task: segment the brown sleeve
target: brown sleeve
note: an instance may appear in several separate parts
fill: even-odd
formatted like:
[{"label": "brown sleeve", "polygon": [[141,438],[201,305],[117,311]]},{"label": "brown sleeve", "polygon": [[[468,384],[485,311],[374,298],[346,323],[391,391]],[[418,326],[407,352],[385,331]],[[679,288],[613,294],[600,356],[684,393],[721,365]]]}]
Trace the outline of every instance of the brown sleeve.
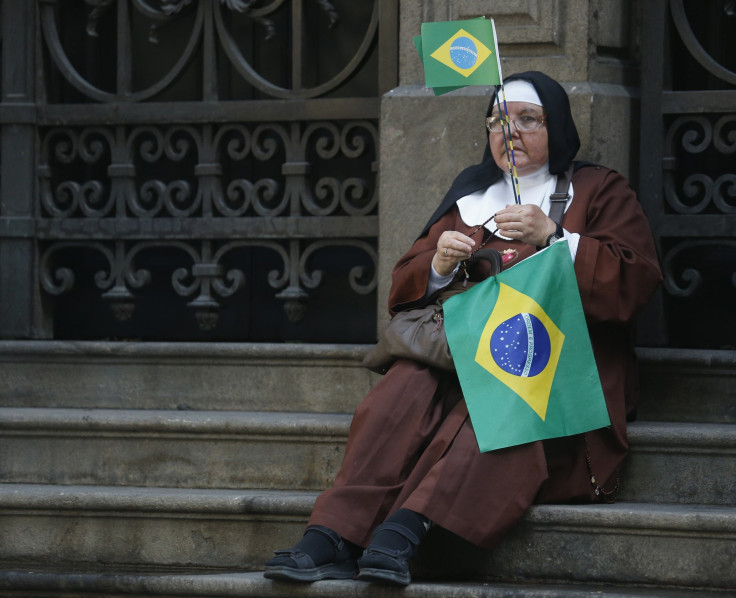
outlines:
[{"label": "brown sleeve", "polygon": [[392,316],[395,312],[409,307],[423,297],[427,288],[432,259],[436,251],[437,243],[441,234],[446,230],[454,230],[456,219],[456,210],[452,209],[433,224],[426,235],[416,240],[409,250],[399,259],[392,272],[392,283],[389,295],[389,311]]},{"label": "brown sleeve", "polygon": [[572,232],[579,232],[581,236],[575,260],[575,268],[583,307],[589,322],[628,322],[651,297],[662,279],[652,236],[647,219],[634,193],[624,178],[614,171],[589,167],[580,170],[580,176],[573,179],[574,199],[562,224]]},{"label": "brown sleeve", "polygon": [[[661,274],[648,221],[634,193],[624,177],[614,171],[602,168],[587,167],[578,171],[573,179],[575,197],[563,220],[566,230],[581,234],[575,261],[575,269],[584,310],[589,322],[628,322],[649,299],[661,280]],[[392,284],[389,296],[389,311],[392,315],[397,311],[411,307],[425,295],[431,264],[439,237],[446,230],[455,230],[457,223],[457,211],[455,207],[442,217],[399,259],[392,273]]]}]

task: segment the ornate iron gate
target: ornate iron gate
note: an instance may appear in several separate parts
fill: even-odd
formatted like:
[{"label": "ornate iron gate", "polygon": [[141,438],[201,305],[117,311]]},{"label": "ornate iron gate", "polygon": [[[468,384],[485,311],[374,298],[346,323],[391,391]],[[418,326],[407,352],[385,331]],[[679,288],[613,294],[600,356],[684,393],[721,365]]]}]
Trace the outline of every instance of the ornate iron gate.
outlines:
[{"label": "ornate iron gate", "polygon": [[40,0],[36,3],[3,1],[2,203],[0,218],[0,336],[75,338],[113,338],[341,342],[367,342],[375,339],[379,96],[397,83],[397,4],[394,0]]},{"label": "ornate iron gate", "polygon": [[736,320],[733,316],[736,297],[736,2],[729,0],[706,2],[679,0],[658,0],[644,3],[641,169],[640,195],[649,215],[659,249],[665,278],[662,292],[645,325],[645,342],[681,347],[736,348]]}]

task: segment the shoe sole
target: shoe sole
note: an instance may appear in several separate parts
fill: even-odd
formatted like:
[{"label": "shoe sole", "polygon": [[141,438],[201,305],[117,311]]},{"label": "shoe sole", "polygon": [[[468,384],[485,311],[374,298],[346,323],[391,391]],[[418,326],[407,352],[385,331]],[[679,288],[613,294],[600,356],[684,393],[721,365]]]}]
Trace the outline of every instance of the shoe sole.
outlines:
[{"label": "shoe sole", "polygon": [[272,580],[308,583],[328,579],[353,579],[358,571],[357,567],[349,564],[336,565],[336,563],[308,569],[303,569],[281,566],[270,567],[266,566],[264,570],[264,577]]},{"label": "shoe sole", "polygon": [[369,568],[361,568],[357,576],[357,580],[375,583],[405,586],[409,585],[411,581],[411,576],[409,572],[403,573],[387,569]]}]

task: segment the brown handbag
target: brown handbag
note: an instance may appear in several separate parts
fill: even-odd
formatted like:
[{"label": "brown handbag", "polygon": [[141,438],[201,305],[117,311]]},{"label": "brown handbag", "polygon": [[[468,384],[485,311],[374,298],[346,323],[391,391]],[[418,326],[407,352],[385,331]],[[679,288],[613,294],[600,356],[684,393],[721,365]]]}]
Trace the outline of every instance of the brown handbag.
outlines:
[{"label": "brown handbag", "polygon": [[[363,365],[371,371],[384,375],[398,358],[407,358],[443,370],[454,371],[455,367],[449,348],[445,332],[442,304],[452,296],[468,289],[476,283],[464,282],[455,282],[428,298],[428,303],[420,307],[400,311],[393,316],[380,340],[364,358]],[[572,173],[572,165],[566,173],[559,175],[555,191],[550,197],[550,208],[549,215],[557,224],[561,222],[567,200],[570,180]],[[502,267],[502,254],[496,250],[485,248],[476,252],[471,259],[484,259],[490,263],[491,269],[489,276],[493,276],[499,273]]]},{"label": "brown handbag", "polygon": [[[423,306],[398,312],[394,315],[379,341],[363,360],[363,365],[370,370],[384,375],[398,358],[407,358],[443,370],[454,371],[455,367],[449,348],[445,333],[442,305],[449,298],[472,287],[474,282],[454,282],[429,298],[429,302]],[[500,252],[492,249],[482,249],[474,255],[474,259],[484,259],[491,264],[491,276],[500,272],[502,260]]]}]

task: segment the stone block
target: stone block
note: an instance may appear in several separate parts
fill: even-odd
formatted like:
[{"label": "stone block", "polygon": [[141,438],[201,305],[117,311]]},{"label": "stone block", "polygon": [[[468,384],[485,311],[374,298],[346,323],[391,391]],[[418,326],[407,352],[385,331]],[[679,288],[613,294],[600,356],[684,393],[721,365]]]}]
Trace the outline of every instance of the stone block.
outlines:
[{"label": "stone block", "polygon": [[[310,490],[319,491],[330,486],[340,466],[351,419],[350,414],[202,411],[100,410],[72,409],[0,408],[0,483],[202,488]],[[634,423],[628,428],[631,451],[623,472],[620,499],[638,502],[729,505],[736,490],[736,426],[724,424]]]},{"label": "stone block", "polygon": [[369,345],[325,345],[249,343],[146,343],[63,341],[0,341],[0,406],[17,407],[210,410],[352,412],[357,404],[379,378],[361,366]]},{"label": "stone block", "polygon": [[388,321],[387,301],[392,269],[397,260],[411,245],[444,196],[454,178],[467,166],[481,161],[486,141],[484,118],[490,98],[490,88],[467,88],[437,98],[423,86],[397,88],[382,98],[381,139],[380,157],[382,166],[380,185],[381,202],[379,216],[380,244],[378,276],[378,331],[382,330]]},{"label": "stone block", "polygon": [[435,538],[428,537],[422,556],[422,573],[432,579],[432,571],[455,570],[460,578],[475,575],[489,580],[493,578],[611,583],[620,582],[661,586],[718,589],[735,588],[736,579],[731,564],[736,556],[735,532],[736,516],[732,507],[673,506],[621,503],[612,505],[549,505],[534,507],[493,552],[483,553],[437,528]]},{"label": "stone block", "polygon": [[[0,485],[0,560],[7,565],[28,567],[40,562],[55,563],[56,568],[147,567],[216,567],[223,571],[259,570],[274,548],[294,545],[300,536],[314,500],[315,494],[255,491],[176,489],[55,487]],[[493,552],[481,551],[436,528],[427,539],[414,570],[418,581],[458,579],[492,582],[498,578],[592,583],[647,584],[657,587],[727,589],[736,585],[732,564],[736,556],[736,514],[733,507],[619,504],[615,505],[535,505]]]},{"label": "stone block", "polygon": [[634,89],[616,85],[581,83],[574,82],[563,84],[570,98],[571,106],[581,140],[581,148],[576,159],[587,160],[613,169],[630,179],[636,174],[633,170],[632,157],[637,154],[636,149],[638,142],[638,92]]},{"label": "stone block", "polygon": [[131,486],[155,486],[189,488],[207,488],[321,490],[331,485],[341,462],[351,416],[346,414],[275,413],[271,412],[187,411],[44,409],[0,408],[0,482],[76,485]]},{"label": "stone block", "polygon": [[585,80],[588,58],[587,48],[580,48],[588,41],[590,8],[588,0],[528,0],[521,2],[509,2],[502,0],[463,0],[450,2],[446,0],[426,0],[416,3],[402,2],[400,16],[400,82],[402,86],[423,84],[424,78],[422,65],[412,41],[413,37],[420,34],[422,22],[471,19],[480,16],[495,19],[503,72],[505,76],[527,70],[541,70],[560,80]]},{"label": "stone block", "polygon": [[159,571],[154,569],[139,571],[118,571],[108,568],[104,571],[47,571],[27,568],[16,571],[0,569],[0,591],[13,592],[12,596],[32,595],[19,592],[43,592],[45,596],[61,595],[88,596],[108,595],[135,598],[190,596],[261,598],[383,598],[403,596],[410,598],[590,598],[594,596],[601,598],[715,598],[728,595],[710,590],[641,588],[616,586],[605,584],[575,584],[512,582],[430,582],[414,581],[408,588],[394,588],[352,580],[331,580],[299,585],[271,581],[258,572],[225,572],[214,570]]},{"label": "stone block", "polygon": [[619,498],[624,501],[662,503],[733,505],[736,492],[736,426],[726,424],[660,423],[635,422],[629,426],[628,435],[632,451],[624,464],[620,494]]},{"label": "stone block", "polygon": [[736,350],[705,350],[638,348],[640,370],[640,396],[638,408],[639,420],[678,422],[736,423]]},{"label": "stone block", "polygon": [[0,561],[7,563],[52,563],[58,568],[149,567],[210,567],[240,571],[259,569],[275,548],[292,545],[300,536],[314,500],[314,494],[259,491],[82,487],[0,485]]}]

